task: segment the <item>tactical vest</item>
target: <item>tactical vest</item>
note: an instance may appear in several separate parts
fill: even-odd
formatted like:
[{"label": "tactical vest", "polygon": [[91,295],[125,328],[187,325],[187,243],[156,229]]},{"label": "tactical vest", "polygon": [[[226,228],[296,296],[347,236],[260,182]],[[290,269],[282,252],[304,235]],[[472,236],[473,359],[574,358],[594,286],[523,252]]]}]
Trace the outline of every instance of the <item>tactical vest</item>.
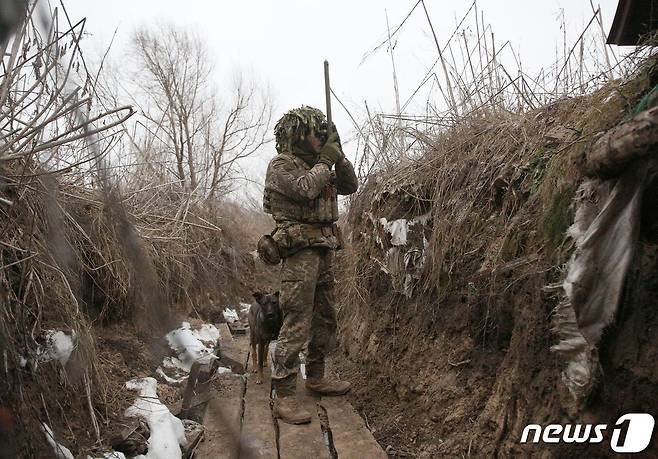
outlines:
[{"label": "tactical vest", "polygon": [[[265,212],[271,214],[274,219],[277,223],[289,222],[308,223],[325,223],[330,224],[338,220],[337,190],[333,184],[327,184],[319,196],[312,200],[305,202],[298,201],[287,196],[277,189],[278,187],[266,180],[263,202],[263,207]],[[300,168],[300,175],[311,169],[302,159],[292,156],[290,156],[297,167]]]}]

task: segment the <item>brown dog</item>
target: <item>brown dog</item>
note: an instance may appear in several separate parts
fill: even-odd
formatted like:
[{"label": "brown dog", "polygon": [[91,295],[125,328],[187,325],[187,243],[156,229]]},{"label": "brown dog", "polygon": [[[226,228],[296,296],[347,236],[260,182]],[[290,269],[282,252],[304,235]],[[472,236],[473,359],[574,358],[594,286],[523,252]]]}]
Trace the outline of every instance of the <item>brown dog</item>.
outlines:
[{"label": "brown dog", "polygon": [[256,384],[261,384],[263,381],[263,370],[267,357],[268,346],[271,341],[277,339],[283,320],[283,315],[279,305],[279,291],[272,294],[257,292],[253,294],[257,302],[251,305],[248,316],[248,320],[250,329],[250,338],[253,372],[257,373]]}]

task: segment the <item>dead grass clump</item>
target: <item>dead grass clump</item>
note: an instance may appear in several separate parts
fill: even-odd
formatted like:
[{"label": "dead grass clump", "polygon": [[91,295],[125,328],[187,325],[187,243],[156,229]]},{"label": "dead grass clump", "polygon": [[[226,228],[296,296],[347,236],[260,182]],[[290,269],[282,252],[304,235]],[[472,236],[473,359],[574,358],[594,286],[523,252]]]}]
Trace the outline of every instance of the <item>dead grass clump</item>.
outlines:
[{"label": "dead grass clump", "polygon": [[[341,319],[345,370],[364,375],[366,388],[358,394],[369,417],[383,413],[405,421],[409,431],[424,429],[425,438],[441,438],[433,455],[461,455],[467,450],[485,457],[518,448],[518,430],[531,419],[559,419],[564,416],[557,398],[548,394],[559,392],[559,363],[548,349],[555,340],[550,319],[557,302],[547,288],[562,279],[561,269],[573,250],[565,232],[571,223],[573,195],[583,178],[583,157],[604,133],[621,122],[641,97],[657,83],[653,65],[644,65],[631,79],[612,81],[590,94],[558,100],[536,109],[518,113],[490,109],[461,118],[444,131],[416,136],[425,146],[423,151],[406,155],[393,167],[383,166],[370,176],[347,216],[353,246],[342,254]],[[377,376],[392,393],[377,409],[378,402],[369,396]],[[386,419],[377,423],[378,432],[387,427]],[[397,440],[397,434],[386,433],[386,441]],[[469,351],[461,352],[462,343],[469,343]],[[428,423],[423,416],[429,410],[432,423]]]},{"label": "dead grass clump", "polygon": [[[125,400],[120,394],[126,378],[144,376],[158,364],[157,342],[174,324],[173,313],[178,312],[195,316],[203,312],[221,314],[222,306],[233,305],[237,299],[246,297],[247,278],[254,268],[253,256],[236,247],[224,229],[235,223],[199,201],[194,201],[174,188],[118,194],[105,195],[100,191],[68,183],[66,175],[55,178],[25,162],[6,163],[2,174],[8,184],[0,197],[13,201],[13,205],[0,208],[4,216],[0,241],[0,292],[3,296],[0,311],[0,343],[5,356],[3,369],[8,381],[0,391],[1,405],[10,408],[18,420],[21,433],[16,444],[28,444],[28,437],[43,439],[38,422],[48,422],[59,438],[65,439],[79,451],[85,451],[108,433],[122,416]],[[45,347],[44,332],[53,329],[76,334],[76,348],[65,370],[53,363],[34,368],[39,350]],[[133,324],[117,336],[125,348],[120,360],[109,350],[98,346],[117,345],[117,340],[102,333],[100,326],[125,328],[127,323]],[[59,387],[58,396],[49,396],[53,383]],[[243,232],[246,247],[251,235]],[[98,434],[88,423],[98,424]],[[41,454],[37,443],[33,454]],[[127,366],[127,371],[120,371],[117,366]],[[101,343],[94,340],[100,333]],[[127,332],[132,340],[124,339]]]},{"label": "dead grass clump", "polygon": [[[420,247],[426,257],[422,277],[426,292],[444,298],[455,288],[463,288],[472,276],[490,275],[502,266],[520,257],[533,254],[551,264],[562,243],[571,218],[571,199],[580,176],[577,164],[587,147],[605,131],[618,123],[647,85],[646,78],[637,78],[628,82],[610,83],[592,94],[564,100],[523,114],[489,111],[461,120],[453,127],[437,136],[418,159],[405,159],[394,171],[377,173],[369,179],[360,196],[360,203],[351,208],[349,221],[352,226],[355,242],[360,245],[368,235],[376,232],[379,218],[413,218],[431,211],[430,232],[426,248]],[[375,258],[383,262],[382,249]]]}]

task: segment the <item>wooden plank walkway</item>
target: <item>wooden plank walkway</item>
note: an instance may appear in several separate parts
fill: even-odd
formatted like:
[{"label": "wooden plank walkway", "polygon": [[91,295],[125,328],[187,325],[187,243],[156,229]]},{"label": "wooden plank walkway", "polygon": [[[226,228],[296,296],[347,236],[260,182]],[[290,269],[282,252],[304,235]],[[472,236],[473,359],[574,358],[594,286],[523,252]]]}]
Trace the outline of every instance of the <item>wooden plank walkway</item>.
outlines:
[{"label": "wooden plank walkway", "polygon": [[299,400],[312,415],[312,422],[306,425],[294,426],[273,420],[270,405],[270,394],[271,382],[269,368],[265,367],[265,378],[263,384],[255,385],[255,374],[251,373],[251,360],[249,356],[248,337],[243,335],[231,336],[228,327],[220,328],[220,342],[222,354],[238,362],[243,362],[247,372],[244,376],[230,375],[223,376],[213,397],[208,403],[204,419],[205,432],[204,439],[197,449],[194,457],[201,459],[275,458],[288,459],[319,458],[323,459],[346,458],[364,459],[387,457],[366,427],[364,422],[349,403],[346,397],[316,397],[307,392],[300,375],[297,386]]},{"label": "wooden plank walkway", "polygon": [[342,459],[374,459],[381,458],[386,459],[388,456],[376,441],[371,433],[367,428],[364,421],[348,401],[343,397],[323,397],[321,403],[326,410],[335,448],[338,456]]},{"label": "wooden plank walkway", "polygon": [[248,378],[241,438],[243,450],[247,451],[246,457],[253,458],[277,458],[276,438],[270,405],[270,390],[271,386],[269,368],[264,368],[264,383],[255,385],[255,374],[251,373],[252,363],[250,358],[247,366]]},{"label": "wooden plank walkway", "polygon": [[311,423],[302,425],[292,425],[281,422],[278,422],[279,432],[280,454],[281,459],[299,459],[314,458],[323,459],[331,457],[328,448],[325,444],[318,414],[318,409],[317,404],[320,400],[320,397],[315,397],[307,392],[304,386],[304,381],[300,375],[298,375],[297,386],[297,395],[298,399],[307,411],[311,414],[312,418]]},{"label": "wooden plank walkway", "polygon": [[[227,375],[219,381],[220,388],[218,394],[208,402],[203,423],[205,428],[204,439],[196,451],[195,458],[238,459],[240,449],[239,440],[242,421],[243,397],[246,382],[241,376]],[[232,336],[226,324],[220,324],[218,328],[220,332],[220,344],[222,353],[239,362],[246,362],[248,351],[248,341],[233,340]]]}]

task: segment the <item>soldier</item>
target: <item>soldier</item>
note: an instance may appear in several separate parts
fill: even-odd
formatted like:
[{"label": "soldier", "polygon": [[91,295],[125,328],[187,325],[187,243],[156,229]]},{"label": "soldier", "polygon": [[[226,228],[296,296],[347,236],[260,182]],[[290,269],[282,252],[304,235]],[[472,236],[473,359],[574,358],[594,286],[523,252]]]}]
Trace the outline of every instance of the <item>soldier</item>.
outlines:
[{"label": "soldier", "polygon": [[334,252],[341,247],[341,237],[336,222],[338,218],[337,194],[347,195],[356,192],[358,184],[352,164],[344,157],[338,135],[333,125],[328,128],[324,114],[318,109],[305,106],[288,112],[276,123],[275,132],[277,154],[271,161],[267,170],[264,195],[264,210],[272,215],[277,224],[273,237],[283,262],[281,269],[280,303],[284,318],[279,337],[271,353],[272,365],[272,384],[276,394],[275,415],[283,421],[292,424],[309,423],[311,415],[299,405],[296,398],[296,380],[299,369],[299,353],[308,341],[306,388],[321,395],[342,395],[349,391],[350,383],[328,378],[325,374],[325,358],[334,339],[337,327],[334,306]]}]

